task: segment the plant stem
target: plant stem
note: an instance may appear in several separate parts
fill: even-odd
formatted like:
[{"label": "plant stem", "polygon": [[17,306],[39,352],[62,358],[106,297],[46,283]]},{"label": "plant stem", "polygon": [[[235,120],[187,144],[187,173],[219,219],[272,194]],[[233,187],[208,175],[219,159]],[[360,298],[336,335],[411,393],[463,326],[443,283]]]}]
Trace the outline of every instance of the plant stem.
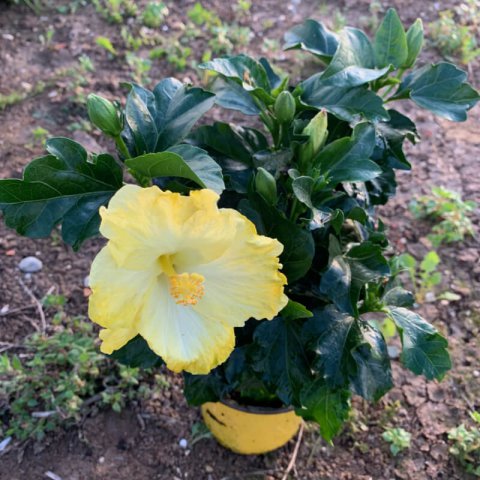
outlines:
[{"label": "plant stem", "polygon": [[124,160],[130,158],[130,155],[127,147],[121,135],[116,136],[118,137],[114,137],[115,143],[119,151],[124,158]]}]

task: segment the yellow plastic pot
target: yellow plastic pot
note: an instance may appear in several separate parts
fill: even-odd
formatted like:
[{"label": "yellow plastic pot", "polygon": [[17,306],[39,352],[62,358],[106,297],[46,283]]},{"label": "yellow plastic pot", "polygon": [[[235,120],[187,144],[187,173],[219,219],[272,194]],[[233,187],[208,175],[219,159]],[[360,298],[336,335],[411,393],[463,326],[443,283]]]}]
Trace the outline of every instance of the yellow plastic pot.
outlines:
[{"label": "yellow plastic pot", "polygon": [[242,407],[235,403],[217,402],[209,402],[202,405],[201,410],[205,423],[213,435],[221,445],[239,454],[262,454],[277,449],[289,441],[297,432],[302,421],[292,409],[275,409],[255,407]]}]

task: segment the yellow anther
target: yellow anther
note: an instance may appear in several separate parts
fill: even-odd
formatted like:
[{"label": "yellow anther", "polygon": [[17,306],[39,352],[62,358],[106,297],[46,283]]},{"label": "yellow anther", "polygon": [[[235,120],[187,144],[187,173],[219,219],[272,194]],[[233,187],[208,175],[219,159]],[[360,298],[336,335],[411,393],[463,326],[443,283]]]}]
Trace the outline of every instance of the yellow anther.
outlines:
[{"label": "yellow anther", "polygon": [[205,279],[202,275],[195,273],[187,273],[177,274],[174,267],[171,257],[169,255],[165,255],[159,258],[160,265],[164,274],[168,275],[169,285],[169,292],[177,304],[187,306],[192,305],[196,305],[201,298],[203,297],[205,289],[203,284]]},{"label": "yellow anther", "polygon": [[202,275],[195,273],[190,274],[185,273],[174,275],[169,277],[170,287],[170,294],[174,299],[177,304],[188,306],[189,305],[196,305],[203,296],[205,291],[203,283],[205,279]]}]

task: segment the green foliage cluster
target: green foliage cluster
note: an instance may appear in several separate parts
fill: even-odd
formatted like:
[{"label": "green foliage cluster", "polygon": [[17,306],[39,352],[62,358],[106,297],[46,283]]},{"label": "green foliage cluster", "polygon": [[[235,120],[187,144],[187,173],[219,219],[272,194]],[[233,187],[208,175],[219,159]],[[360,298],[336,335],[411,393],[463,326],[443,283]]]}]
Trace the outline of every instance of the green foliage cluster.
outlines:
[{"label": "green foliage cluster", "polygon": [[475,411],[469,414],[476,425],[468,427],[463,424],[450,430],[448,433],[448,437],[452,444],[449,451],[452,455],[456,457],[467,472],[476,476],[480,477],[480,413]]},{"label": "green foliage cluster", "polygon": [[[110,407],[116,411],[120,411],[128,401],[143,397],[149,394],[151,386],[145,379],[148,372],[141,373],[138,368],[133,368],[114,362],[105,356],[99,353],[91,323],[81,319],[70,319],[70,326],[65,328],[58,326],[52,335],[44,335],[37,333],[27,338],[21,355],[11,355],[7,353],[0,355],[0,419],[0,437],[12,436],[19,440],[33,439],[42,440],[46,433],[60,426],[67,426],[78,422],[94,407]],[[64,297],[54,295],[44,299],[45,307],[63,305]]]},{"label": "green foliage cluster", "polygon": [[[109,154],[89,155],[80,144],[65,138],[51,138],[45,143],[48,154],[29,163],[22,178],[0,180],[0,205],[6,224],[24,236],[43,237],[60,225],[63,240],[77,250],[87,238],[98,235],[100,205],[106,205],[129,173],[142,186],[156,185],[167,190],[185,193],[198,188],[208,188],[220,194],[220,206],[238,209],[254,223],[259,233],[279,240],[284,246],[280,261],[287,280],[288,305],[271,321],[250,321],[236,331],[236,348],[228,360],[207,375],[185,375],[185,395],[192,405],[228,397],[246,403],[293,406],[302,417],[319,422],[322,436],[330,442],[348,415],[352,394],[376,401],[394,385],[386,342],[377,324],[370,320],[373,312],[391,320],[403,346],[400,360],[406,368],[429,379],[441,379],[451,366],[446,339],[429,323],[412,310],[413,296],[395,283],[395,270],[386,256],[390,248],[383,223],[375,217],[375,206],[384,204],[396,193],[395,171],[411,169],[402,144],[418,140],[415,124],[391,104],[408,99],[420,107],[454,121],[463,121],[480,96],[466,81],[466,73],[449,63],[414,67],[423,42],[423,28],[419,20],[406,30],[392,8],[381,22],[373,40],[358,29],[346,27],[337,34],[311,19],[285,33],[285,49],[302,49],[316,56],[320,71],[295,85],[286,75],[279,76],[267,60],[240,55],[210,59],[199,67],[215,76],[210,92],[169,78],[161,80],[152,91],[133,83],[124,107],[105,108],[105,102],[94,99],[89,106],[90,120],[117,144],[118,159]],[[132,366],[154,367],[161,361],[138,336],[113,355]],[[250,121],[240,124],[216,122],[194,128],[196,123],[213,105],[243,113]],[[216,24],[197,7],[194,19]]]},{"label": "green foliage cluster", "polygon": [[425,296],[428,292],[433,292],[434,287],[440,284],[442,279],[442,274],[437,270],[440,263],[440,259],[436,251],[431,251],[426,254],[424,258],[419,262],[411,255],[407,253],[401,255],[393,259],[393,267],[399,274],[401,270],[405,270],[408,274],[413,291],[414,290],[417,302],[424,302]]},{"label": "green foliage cluster", "polygon": [[428,237],[436,248],[443,243],[462,242],[466,236],[473,236],[474,232],[473,225],[469,217],[477,206],[475,202],[471,201],[464,201],[458,193],[447,189],[443,187],[433,187],[431,195],[422,196],[414,200],[410,204],[410,209],[416,218],[428,218],[439,222],[433,227],[432,232]]},{"label": "green foliage cluster", "polygon": [[387,428],[382,435],[383,439],[390,444],[390,449],[391,453],[395,456],[402,451],[406,449],[410,448],[411,440],[411,434],[407,431],[402,428]]},{"label": "green foliage cluster", "polygon": [[457,5],[452,9],[448,9],[440,12],[438,20],[429,24],[429,30],[433,43],[446,58],[458,58],[462,63],[467,64],[480,56],[480,46],[478,43],[478,33],[480,30],[480,3],[476,0],[466,0]]}]

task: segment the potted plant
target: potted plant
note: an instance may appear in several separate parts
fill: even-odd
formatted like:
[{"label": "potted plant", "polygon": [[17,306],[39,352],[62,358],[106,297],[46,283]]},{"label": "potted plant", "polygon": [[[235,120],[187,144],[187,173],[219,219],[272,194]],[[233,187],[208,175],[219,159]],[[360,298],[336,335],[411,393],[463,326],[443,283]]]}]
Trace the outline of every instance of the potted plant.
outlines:
[{"label": "potted plant", "polygon": [[[88,154],[82,146],[66,138],[51,138],[45,143],[48,154],[29,163],[22,179],[0,180],[0,205],[6,225],[31,238],[44,237],[60,224],[63,240],[77,250],[86,239],[101,234],[109,241],[94,260],[91,272],[90,318],[101,326],[102,351],[129,365],[151,367],[165,363],[171,370],[184,372],[186,398],[191,405],[202,405],[205,421],[222,443],[241,453],[258,453],[278,447],[297,431],[301,417],[318,422],[322,436],[330,442],[347,418],[352,394],[375,401],[393,387],[391,368],[382,326],[394,326],[402,344],[401,362],[407,368],[430,379],[441,379],[451,366],[445,337],[413,310],[414,297],[397,282],[398,263],[389,245],[383,222],[375,216],[375,206],[384,204],[396,193],[395,171],[411,169],[402,148],[404,141],[415,143],[419,137],[413,122],[396,108],[399,101],[409,101],[451,121],[463,121],[480,96],[466,81],[466,73],[449,63],[415,66],[424,38],[420,19],[405,30],[396,12],[390,8],[371,41],[361,30],[346,27],[337,35],[315,20],[308,20],[285,33],[285,49],[302,49],[315,55],[320,71],[294,86],[287,75],[279,75],[265,59],[256,60],[245,55],[217,58],[200,66],[216,75],[210,91],[185,85],[172,78],[162,80],[152,91],[132,83],[124,108],[91,94],[87,109],[93,124],[116,141],[118,158],[106,153]],[[193,128],[197,121],[214,105],[246,114],[247,125],[217,122]],[[274,433],[261,432],[261,419]]]}]

